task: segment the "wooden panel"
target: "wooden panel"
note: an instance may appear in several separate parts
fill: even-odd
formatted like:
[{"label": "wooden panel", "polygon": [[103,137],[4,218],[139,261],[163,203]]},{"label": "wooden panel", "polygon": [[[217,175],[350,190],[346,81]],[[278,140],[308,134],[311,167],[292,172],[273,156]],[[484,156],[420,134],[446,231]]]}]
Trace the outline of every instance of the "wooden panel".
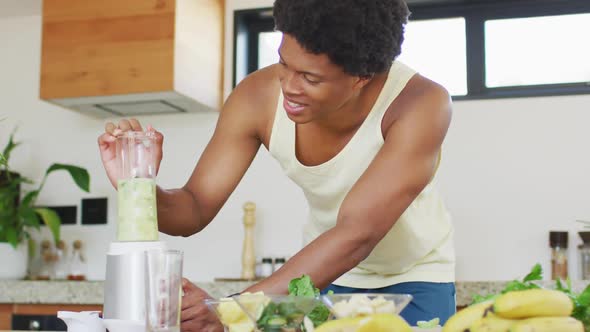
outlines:
[{"label": "wooden panel", "polygon": [[44,315],[56,315],[58,311],[102,311],[102,305],[77,305],[55,304],[56,305],[48,304],[14,304],[13,311],[14,314]]},{"label": "wooden panel", "polygon": [[91,1],[69,0],[43,0],[43,8],[44,22],[60,22],[74,20],[90,20],[102,18],[123,17],[127,17],[141,15],[148,15],[162,13],[173,13],[175,9],[175,1],[171,0],[111,0]]},{"label": "wooden panel", "polygon": [[41,69],[41,99],[47,99],[107,95],[159,91],[168,91],[173,89],[174,57],[175,0],[135,0],[129,1],[111,0],[105,1],[45,0],[43,10],[43,23]]},{"label": "wooden panel", "polygon": [[11,328],[12,304],[0,304],[0,330],[10,330]]}]

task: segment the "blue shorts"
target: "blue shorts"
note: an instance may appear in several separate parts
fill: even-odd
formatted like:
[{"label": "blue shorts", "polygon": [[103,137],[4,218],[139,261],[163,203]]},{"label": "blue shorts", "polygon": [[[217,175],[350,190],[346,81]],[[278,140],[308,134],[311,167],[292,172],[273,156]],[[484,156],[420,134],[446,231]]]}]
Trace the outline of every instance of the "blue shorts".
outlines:
[{"label": "blue shorts", "polygon": [[373,289],[362,289],[331,285],[320,292],[324,294],[331,290],[335,293],[381,293],[404,294],[411,294],[414,298],[400,314],[410,325],[416,326],[417,321],[423,320],[426,321],[439,317],[441,326],[446,322],[448,318],[454,314],[456,310],[455,291],[455,283],[410,282],[406,282],[381,288]]}]

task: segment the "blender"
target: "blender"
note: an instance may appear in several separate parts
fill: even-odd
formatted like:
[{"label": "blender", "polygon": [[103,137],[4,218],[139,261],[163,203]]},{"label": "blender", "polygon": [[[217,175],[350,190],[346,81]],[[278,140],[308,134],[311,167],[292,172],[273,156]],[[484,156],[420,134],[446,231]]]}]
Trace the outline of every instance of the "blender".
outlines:
[{"label": "blender", "polygon": [[119,173],[117,179],[118,201],[117,240],[111,243],[107,254],[106,275],[104,287],[104,297],[103,318],[112,321],[122,321],[134,324],[138,326],[145,325],[146,317],[146,251],[154,249],[165,250],[166,245],[158,240],[157,210],[156,199],[156,187],[155,134],[151,132],[144,132],[130,131],[118,136],[116,140],[116,155]]}]

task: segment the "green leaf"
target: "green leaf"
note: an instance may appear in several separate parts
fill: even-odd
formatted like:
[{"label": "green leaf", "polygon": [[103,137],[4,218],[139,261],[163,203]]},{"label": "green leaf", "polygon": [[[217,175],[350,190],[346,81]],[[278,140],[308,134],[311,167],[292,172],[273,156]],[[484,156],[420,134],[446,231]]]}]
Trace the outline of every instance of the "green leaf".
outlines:
[{"label": "green leaf", "polygon": [[508,283],[503,291],[501,292],[502,294],[513,291],[517,291],[531,289],[540,288],[539,286],[531,282],[522,282],[517,280],[513,280]]},{"label": "green leaf", "polygon": [[40,215],[43,222],[47,225],[51,232],[54,238],[55,243],[58,243],[60,239],[60,227],[61,221],[59,217],[56,212],[50,209],[46,208],[35,208],[35,212]]},{"label": "green leaf", "polygon": [[524,277],[523,282],[526,282],[538,280],[542,280],[542,268],[540,264],[538,263],[536,264],[535,264],[530,273]]},{"label": "green leaf", "polygon": [[563,287],[563,286],[560,279],[558,277],[556,280],[556,290],[563,291],[567,290]]},{"label": "green leaf", "polygon": [[6,159],[2,153],[0,153],[0,165],[5,165],[7,164],[7,160]]},{"label": "green leaf", "polygon": [[314,327],[316,327],[327,321],[330,315],[330,311],[325,305],[321,304],[317,306],[307,315],[314,325]]},{"label": "green leaf", "polygon": [[440,323],[440,318],[437,317],[433,319],[428,321],[417,321],[417,326],[420,328],[433,328],[437,327]]},{"label": "green leaf", "polygon": [[89,187],[90,177],[86,169],[77,166],[65,164],[61,164],[55,163],[48,168],[46,172],[46,176],[52,172],[59,170],[64,170],[68,171],[70,175],[79,188],[89,193]]},{"label": "green leaf", "polygon": [[257,325],[260,326],[267,325],[269,320],[270,320],[277,310],[277,306],[274,302],[270,302],[264,309],[260,317],[257,321]]},{"label": "green leaf", "polygon": [[577,299],[580,305],[587,307],[590,306],[590,285],[588,285],[579,295]]},{"label": "green leaf", "polygon": [[5,147],[2,153],[6,162],[7,163],[10,157],[10,155],[13,149],[17,147],[20,143],[14,141],[14,136],[17,128],[15,128],[11,134],[9,138],[9,141]]},{"label": "green leaf", "polygon": [[6,236],[7,242],[13,246],[16,250],[16,248],[19,242],[18,234],[17,230],[13,227],[8,227],[6,230]]},{"label": "green leaf", "polygon": [[35,199],[39,193],[38,189],[27,193],[24,197],[22,201],[21,206],[29,207]]},{"label": "green leaf", "polygon": [[39,229],[40,225],[40,221],[37,213],[35,209],[29,207],[23,206],[21,206],[19,213],[19,214],[22,219],[24,225],[33,227],[37,229]]},{"label": "green leaf", "polygon": [[300,278],[296,278],[291,280],[288,286],[289,294],[297,296],[315,296],[319,295],[319,289],[316,288],[311,280],[310,276],[306,275],[302,275]]},{"label": "green leaf", "polygon": [[494,299],[500,295],[497,294],[491,294],[483,296],[477,294],[473,296],[473,297],[471,305],[483,302]]}]

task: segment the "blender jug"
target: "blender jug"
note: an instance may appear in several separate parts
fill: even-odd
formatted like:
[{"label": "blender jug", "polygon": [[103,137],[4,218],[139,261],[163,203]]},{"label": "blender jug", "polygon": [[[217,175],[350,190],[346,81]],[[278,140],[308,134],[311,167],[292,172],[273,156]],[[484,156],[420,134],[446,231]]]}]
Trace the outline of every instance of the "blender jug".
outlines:
[{"label": "blender jug", "polygon": [[117,241],[123,242],[134,241],[158,241],[156,193],[156,179],[155,146],[155,134],[150,132],[127,131],[116,138],[116,152],[117,162],[120,170],[117,183],[118,197],[118,208]]}]

